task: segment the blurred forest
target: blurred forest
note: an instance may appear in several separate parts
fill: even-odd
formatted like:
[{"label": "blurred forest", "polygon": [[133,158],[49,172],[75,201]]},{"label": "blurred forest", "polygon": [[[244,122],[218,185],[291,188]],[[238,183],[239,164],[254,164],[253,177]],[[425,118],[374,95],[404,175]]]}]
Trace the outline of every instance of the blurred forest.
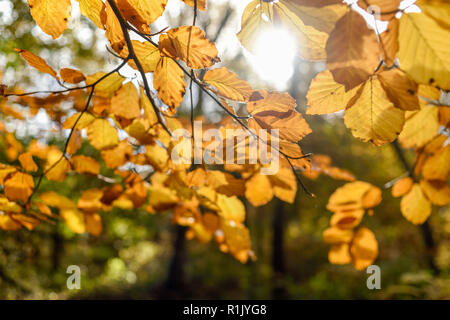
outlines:
[{"label": "blurred forest", "polygon": [[[351,265],[342,266],[329,264],[327,257],[329,246],[323,242],[322,233],[328,226],[331,213],[326,208],[329,197],[344,182],[321,176],[314,180],[305,178],[305,184],[317,197],[310,197],[300,189],[292,206],[274,198],[268,205],[256,209],[246,201],[246,224],[251,232],[252,248],[257,259],[243,264],[218,250],[214,244],[203,244],[189,238],[184,227],[172,225],[170,212],[150,214],[144,210],[124,211],[117,208],[103,215],[103,233],[97,237],[87,234],[75,234],[62,223],[54,225],[43,223],[32,232],[23,228],[15,232],[0,231],[0,299],[153,299],[169,298],[218,299],[450,299],[450,207],[435,209],[428,221],[432,231],[432,239],[426,237],[421,227],[415,226],[402,217],[399,206],[400,199],[393,198],[386,184],[404,174],[405,170],[392,144],[378,147],[356,140],[344,126],[342,115],[338,113],[330,116],[304,116],[314,131],[301,142],[302,149],[315,154],[328,154],[336,166],[350,171],[360,180],[367,181],[383,190],[383,201],[366,220],[366,225],[374,231],[381,251],[375,263],[381,267],[381,290],[369,290],[366,285],[368,273],[354,269]],[[32,83],[45,84],[48,78],[30,70],[13,50],[17,47],[33,51],[55,64],[72,65],[87,72],[95,71],[98,67],[116,65],[118,60],[106,50],[106,42],[86,18],[74,19],[64,37],[52,42],[33,23],[26,1],[0,0],[0,66],[3,71],[3,83],[21,84],[25,88],[36,89]],[[292,74],[282,83],[274,83],[249,67],[248,56],[236,41],[236,48],[228,44],[239,28],[242,5],[232,1],[209,1],[207,15],[199,15],[198,24],[212,40],[216,39],[223,63],[256,88],[286,89],[297,101],[297,110],[303,114],[306,107],[306,93],[311,79],[324,68],[324,64],[307,62],[296,58],[292,61]],[[93,181],[74,174],[63,183],[44,181],[41,191],[58,189],[61,194],[71,195],[72,190],[100,187],[101,181]],[[175,2],[174,8],[166,11],[160,27],[187,24],[192,20],[192,10]],[[215,122],[225,115],[215,109],[211,100],[199,91],[195,94],[196,116],[205,116]],[[81,290],[68,290],[66,286],[66,267],[78,264],[82,270]],[[30,119],[17,138],[25,145],[39,134],[40,121]],[[55,135],[41,136],[49,144],[64,145]],[[85,142],[82,152],[87,155],[99,153]],[[0,144],[0,162],[6,162],[6,147]],[[412,165],[413,153],[405,152],[406,159]],[[181,109],[187,116],[189,100]],[[14,120],[10,120],[7,125],[14,128]]]}]

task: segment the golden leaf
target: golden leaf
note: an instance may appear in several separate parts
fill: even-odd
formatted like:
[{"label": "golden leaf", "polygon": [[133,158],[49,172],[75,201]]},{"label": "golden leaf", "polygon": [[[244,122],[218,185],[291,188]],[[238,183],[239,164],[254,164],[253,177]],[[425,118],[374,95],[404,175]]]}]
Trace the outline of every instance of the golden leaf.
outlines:
[{"label": "golden leaf", "polygon": [[154,124],[158,123],[158,118],[151,102],[147,96],[143,87],[141,85],[140,88],[140,107],[144,110],[144,114],[150,125],[154,125]]},{"label": "golden leaf", "polygon": [[84,215],[82,212],[75,208],[65,208],[60,210],[60,214],[62,218],[72,232],[80,234],[85,232],[86,230],[84,220]]},{"label": "golden leaf", "polygon": [[[358,2],[358,5],[369,13],[371,14],[375,14],[378,19],[386,20],[390,20],[394,18],[397,11],[399,11],[399,8],[401,0],[364,0]],[[385,14],[389,12],[391,14]],[[373,10],[370,10],[370,6],[371,8]],[[380,14],[379,16],[376,14]]]},{"label": "golden leaf", "polygon": [[217,89],[218,94],[226,98],[237,101],[248,101],[249,98],[253,91],[251,87],[246,81],[242,80],[234,73],[223,67],[207,71],[202,81]]},{"label": "golden leaf", "polygon": [[431,214],[431,203],[427,199],[423,193],[421,187],[416,182],[412,187],[410,191],[402,198],[400,205],[401,211],[404,217],[409,221],[416,225],[424,223]]},{"label": "golden leaf", "polygon": [[326,70],[316,75],[316,76],[312,81],[307,94],[308,107],[306,111],[307,114],[327,114],[336,112],[344,109],[348,101],[344,98],[346,97],[345,86],[335,81],[330,71]]},{"label": "golden leaf", "polygon": [[117,116],[122,117],[126,119],[132,119],[137,118],[140,114],[140,109],[139,96],[136,88],[132,82],[128,82],[121,87],[115,94],[111,100],[111,113]]},{"label": "golden leaf", "polygon": [[386,30],[380,34],[380,48],[383,54],[383,60],[388,66],[392,66],[395,62],[395,59],[397,55],[399,48],[398,36],[399,32],[399,18],[390,20]]},{"label": "golden leaf", "polygon": [[98,175],[100,172],[100,165],[94,158],[82,155],[78,155],[71,158],[70,161],[73,166],[75,171],[79,173],[85,173],[89,174]]},{"label": "golden leaf", "polygon": [[49,191],[49,192],[42,193],[39,197],[43,202],[45,204],[49,206],[54,207],[61,209],[70,209],[77,208],[77,204],[68,198],[53,191]]},{"label": "golden leaf", "polygon": [[38,170],[38,167],[34,161],[30,152],[25,152],[27,153],[24,153],[19,156],[19,160],[22,166],[26,171],[30,171],[34,172]]},{"label": "golden leaf", "polygon": [[184,61],[190,68],[199,69],[211,67],[215,63],[220,61],[217,49],[214,43],[213,43],[205,37],[205,33],[200,28],[193,26],[184,26],[174,29],[170,29],[167,34],[169,37],[176,52],[176,57]]},{"label": "golden leaf", "polygon": [[[112,97],[117,90],[122,86],[124,79],[121,75],[116,72],[107,76],[107,73],[99,72],[92,75],[87,76],[86,81],[86,85],[91,85],[96,83],[95,88],[95,94],[101,97],[106,98]],[[97,83],[98,80],[102,80],[101,81]]]},{"label": "golden leaf", "polygon": [[102,221],[100,215],[96,213],[85,213],[84,217],[85,219],[85,223],[86,231],[95,236],[99,236],[101,233],[103,228],[102,225]]},{"label": "golden leaf", "polygon": [[444,206],[450,204],[450,187],[445,181],[435,180],[424,180],[424,179],[419,182],[422,190],[431,203],[440,206]]},{"label": "golden leaf", "polygon": [[21,57],[25,59],[29,65],[33,67],[42,72],[49,74],[57,79],[58,79],[58,77],[55,71],[49,66],[45,60],[26,50],[16,48],[15,51],[19,53]]},{"label": "golden leaf", "polygon": [[85,80],[86,79],[83,73],[80,71],[68,68],[64,68],[60,70],[60,75],[62,80],[69,83],[76,84]]},{"label": "golden leaf", "polygon": [[197,8],[202,11],[204,11],[206,8],[206,0],[181,0],[184,2],[188,5],[194,8],[195,2],[197,2]]},{"label": "golden leaf", "polygon": [[290,168],[281,167],[275,175],[268,175],[272,185],[274,195],[278,198],[285,202],[292,203],[294,202],[297,191],[297,181],[295,176],[293,172]]},{"label": "golden leaf", "polygon": [[87,131],[89,141],[93,147],[99,150],[111,148],[116,146],[119,142],[117,131],[108,121],[109,120],[99,118],[95,120],[88,126]]},{"label": "golden leaf", "polygon": [[404,72],[397,68],[392,69],[383,71],[378,74],[378,78],[386,93],[389,99],[394,103],[395,107],[399,108],[403,110],[420,110],[419,102],[417,94],[418,89],[418,85]]},{"label": "golden leaf", "polygon": [[395,197],[399,197],[409,193],[414,183],[413,179],[410,177],[405,177],[395,182],[395,183],[392,188],[392,195]]},{"label": "golden leaf", "polygon": [[422,171],[423,176],[428,180],[441,180],[445,181],[449,178],[450,174],[450,145],[446,145],[446,146],[440,149],[434,154],[427,159],[423,166]]},{"label": "golden leaf", "polygon": [[342,244],[338,244],[332,245],[329,251],[328,255],[328,259],[331,264],[339,264],[337,265],[347,264],[352,262],[349,249],[349,244],[345,243],[340,243]]},{"label": "golden leaf", "polygon": [[450,90],[450,47],[449,43],[450,35],[450,29],[444,29],[432,18],[425,13],[410,13],[403,14],[400,20],[399,39],[399,50],[398,55],[401,67],[404,70],[418,83],[437,86],[445,90]]},{"label": "golden leaf", "polygon": [[67,154],[74,154],[81,148],[82,142],[82,138],[81,131],[79,130],[74,130],[71,136],[67,146],[67,151],[66,149]]},{"label": "golden leaf", "polygon": [[[154,72],[157,64],[161,57],[159,49],[150,42],[141,42],[136,40],[132,40],[133,49],[145,73]],[[128,47],[124,46],[120,54],[124,58],[128,57],[129,54]],[[133,59],[132,59],[127,62],[132,68],[138,70],[138,69]]]},{"label": "golden leaf", "polygon": [[369,78],[359,90],[356,95],[349,102],[345,114],[345,124],[352,132],[353,136],[364,141],[369,141],[378,146],[395,140],[402,129],[404,122],[404,111],[396,108],[388,98],[378,79],[374,76]]},{"label": "golden leaf", "polygon": [[439,109],[434,106],[425,106],[419,111],[406,113],[406,119],[405,124],[398,138],[404,148],[408,148],[417,147],[421,147],[438,135],[439,128],[440,126],[438,116]]},{"label": "golden leaf", "polygon": [[105,163],[106,167],[111,168],[116,168],[126,163],[131,155],[133,154],[133,148],[126,140],[122,140],[116,147],[109,149],[101,151],[101,155]]},{"label": "golden leaf", "polygon": [[95,25],[101,29],[104,29],[104,26],[102,17],[105,13],[105,5],[102,0],[76,0],[79,2],[81,14],[82,14],[90,19]]},{"label": "golden leaf", "polygon": [[180,105],[183,100],[185,89],[186,84],[183,78],[183,72],[179,66],[171,58],[165,57],[161,57],[157,65],[154,73],[153,84],[154,88],[158,91],[158,97],[174,112],[176,107]]},{"label": "golden leaf", "polygon": [[141,31],[149,34],[150,28],[147,26],[157,20],[163,13],[168,0],[118,0],[118,5],[121,11],[125,18],[129,21]]},{"label": "golden leaf", "polygon": [[323,232],[323,236],[324,242],[331,244],[348,243],[350,243],[353,238],[354,233],[353,230],[349,229],[342,229],[335,227],[329,227]]},{"label": "golden leaf", "polygon": [[28,174],[16,171],[18,172],[14,173],[4,181],[4,192],[7,198],[12,201],[17,201],[21,200],[26,202],[31,194],[32,194],[34,186],[34,182],[32,176]]},{"label": "golden leaf", "polygon": [[378,42],[375,33],[367,27],[367,23],[361,15],[355,11],[351,10],[342,17],[336,24],[328,39],[326,46],[327,58],[327,67],[331,72],[335,81],[344,85],[347,91],[357,86],[367,80],[373,73],[379,63]]},{"label": "golden leaf", "polygon": [[56,1],[50,0],[28,0],[29,5],[31,14],[33,18],[40,28],[46,33],[52,36],[53,40],[57,38],[64,32],[67,27],[69,19],[71,15],[71,4],[70,0],[60,0]]},{"label": "golden leaf", "polygon": [[239,222],[243,222],[245,219],[245,208],[242,202],[235,196],[229,197],[222,194],[217,194],[217,205],[220,210],[218,214],[225,219],[234,221]]},{"label": "golden leaf", "polygon": [[[95,120],[95,118],[92,114],[85,112],[83,113],[79,112],[75,114],[74,114],[66,119],[63,123],[63,128],[67,129],[71,129],[73,128],[79,130],[86,128],[87,126]],[[75,124],[76,122],[76,126],[75,128]]]},{"label": "golden leaf", "polygon": [[111,46],[116,52],[120,53],[125,45],[125,41],[121,27],[120,23],[111,7],[107,1],[106,6],[105,14],[101,16],[103,24],[104,24],[106,32],[105,33],[106,38],[109,40]]},{"label": "golden leaf", "polygon": [[378,243],[372,231],[368,229],[363,227],[358,230],[355,234],[354,238],[351,244],[350,251],[352,258],[352,262],[354,266],[358,270],[362,270],[373,264],[378,255]]},{"label": "golden leaf", "polygon": [[246,181],[245,185],[246,189],[245,192],[245,196],[251,204],[255,207],[261,206],[268,203],[273,197],[273,192],[272,188],[271,183],[268,176],[257,173],[253,175],[250,179]]}]

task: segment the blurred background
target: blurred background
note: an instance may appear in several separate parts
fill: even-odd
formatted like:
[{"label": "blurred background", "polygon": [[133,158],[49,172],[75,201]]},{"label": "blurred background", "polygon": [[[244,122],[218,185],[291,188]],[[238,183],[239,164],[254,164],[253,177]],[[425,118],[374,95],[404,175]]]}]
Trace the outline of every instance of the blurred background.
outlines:
[{"label": "blurred background", "polygon": [[[300,143],[304,152],[330,155],[335,166],[351,171],[358,179],[372,183],[383,190],[383,201],[375,210],[374,216],[365,216],[364,224],[373,230],[379,243],[380,253],[375,263],[381,267],[381,290],[368,290],[366,284],[368,274],[348,266],[331,265],[327,258],[329,246],[322,241],[322,232],[328,227],[331,214],[325,207],[332,192],[345,183],[321,176],[315,180],[305,179],[305,184],[317,197],[311,198],[300,189],[293,205],[274,200],[265,206],[256,208],[247,203],[247,225],[250,229],[253,249],[257,259],[244,264],[219,251],[215,244],[203,244],[187,239],[183,227],[171,225],[171,212],[150,215],[143,210],[125,211],[117,209],[102,215],[104,231],[99,237],[73,234],[63,223],[55,225],[42,224],[33,231],[23,229],[12,232],[0,231],[0,299],[159,299],[163,298],[224,299],[446,299],[450,298],[450,208],[435,209],[429,220],[437,250],[427,253],[420,228],[406,221],[399,211],[399,198],[393,198],[384,184],[404,174],[404,169],[391,145],[377,147],[357,141],[344,126],[341,113],[327,116],[305,116],[313,131]],[[0,68],[3,74],[2,83],[9,86],[18,85],[28,90],[57,88],[50,76],[43,75],[26,66],[13,48],[26,49],[44,58],[55,67],[75,67],[87,74],[110,69],[119,61],[106,50],[107,42],[101,31],[79,14],[78,2],[73,1],[73,16],[63,37],[55,41],[41,31],[32,20],[25,0],[0,0]],[[297,101],[297,110],[304,115],[306,107],[306,94],[311,79],[326,66],[322,63],[315,63],[299,60],[295,55],[296,41],[284,30],[267,31],[257,42],[258,51],[254,55],[244,51],[235,35],[240,30],[240,17],[248,1],[209,0],[206,13],[200,12],[197,23],[217,45],[223,64],[257,89],[265,88],[289,92]],[[0,118],[11,132],[16,130],[16,138],[25,144],[33,138],[42,139],[51,144],[64,145],[64,129],[49,120],[44,111],[34,116],[26,116],[25,126],[1,113]],[[163,29],[192,23],[193,10],[178,0],[170,0],[166,12],[152,27],[153,32]],[[75,190],[99,187],[99,182],[77,175],[68,177],[65,183],[45,182],[40,191],[59,189],[62,194],[70,195]],[[194,94],[195,113],[217,123],[225,116],[210,99],[197,90]],[[82,271],[81,290],[68,290],[66,269],[68,265],[79,265]],[[0,139],[0,162],[7,163],[4,141]],[[179,113],[187,115],[190,104],[188,93]],[[81,153],[88,155],[98,152],[86,143]],[[440,272],[431,271],[428,261],[430,255]],[[130,68],[121,73],[132,78],[136,72]],[[414,154],[406,152],[407,159],[412,164]]]}]

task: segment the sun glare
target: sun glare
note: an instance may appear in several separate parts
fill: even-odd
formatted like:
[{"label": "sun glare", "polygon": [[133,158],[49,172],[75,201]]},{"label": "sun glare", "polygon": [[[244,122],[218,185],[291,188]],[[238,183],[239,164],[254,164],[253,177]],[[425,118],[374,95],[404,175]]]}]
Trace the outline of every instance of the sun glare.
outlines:
[{"label": "sun glare", "polygon": [[273,85],[276,89],[281,90],[286,88],[288,84],[288,80],[292,77],[294,59],[296,54],[297,46],[295,39],[288,31],[280,28],[276,29],[272,28],[260,33],[260,34],[256,40],[254,54],[251,53],[247,53],[249,59],[252,65],[258,73],[261,78]]}]

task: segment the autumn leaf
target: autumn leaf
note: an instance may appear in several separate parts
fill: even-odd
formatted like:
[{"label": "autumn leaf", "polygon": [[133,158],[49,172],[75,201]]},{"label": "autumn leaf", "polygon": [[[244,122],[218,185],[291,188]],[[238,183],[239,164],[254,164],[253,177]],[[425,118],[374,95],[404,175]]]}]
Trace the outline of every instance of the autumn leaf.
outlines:
[{"label": "autumn leaf", "polygon": [[32,194],[34,186],[34,182],[32,176],[28,174],[20,172],[15,172],[9,177],[4,181],[4,191],[7,198],[12,201],[27,201],[30,195]]},{"label": "autumn leaf", "polygon": [[392,195],[395,197],[399,197],[409,193],[409,192],[414,184],[413,178],[409,177],[405,177],[395,182],[395,183],[392,188]]},{"label": "autumn leaf", "polygon": [[438,116],[439,110],[434,106],[424,106],[420,111],[410,112],[406,113],[406,119],[405,124],[398,138],[404,148],[417,147],[421,147],[438,135],[439,128],[440,126]]},{"label": "autumn leaf", "polygon": [[97,175],[100,173],[100,165],[94,158],[82,155],[80,155],[72,157],[70,161],[73,166],[75,171],[79,173],[86,173],[90,174]]},{"label": "autumn leaf", "polygon": [[90,19],[98,28],[103,29],[104,29],[103,19],[102,16],[104,16],[106,7],[103,1],[101,0],[76,0],[79,2],[81,14],[82,14]]},{"label": "autumn leaf", "polygon": [[86,79],[83,73],[77,70],[72,69],[68,68],[64,68],[60,70],[60,75],[62,80],[69,83],[76,84],[85,80]]},{"label": "autumn leaf", "polygon": [[106,119],[96,119],[90,124],[87,129],[88,139],[92,146],[99,150],[111,148],[116,146],[119,142],[117,131]]},{"label": "autumn leaf", "polygon": [[118,0],[118,5],[124,17],[140,30],[143,32],[148,33],[150,32],[148,25],[152,23],[164,13],[165,7],[167,3],[167,0]]},{"label": "autumn leaf", "polygon": [[226,68],[218,68],[216,69],[208,70],[203,78],[203,82],[215,88],[218,94],[226,98],[237,101],[248,101],[249,98],[253,91],[251,87],[246,81],[239,79],[235,73],[231,72]]},{"label": "autumn leaf", "polygon": [[445,90],[450,90],[450,47],[447,42],[450,37],[450,30],[444,28],[435,20],[425,13],[410,13],[403,14],[400,20],[399,39],[399,50],[398,55],[402,69],[406,71],[416,82],[440,87]]},{"label": "autumn leaf", "polygon": [[86,231],[95,236],[99,236],[102,232],[103,227],[102,225],[102,221],[100,215],[96,213],[84,213]]},{"label": "autumn leaf", "polygon": [[45,60],[41,58],[26,50],[16,48],[15,51],[19,53],[27,62],[30,66],[31,66],[42,72],[49,74],[57,79],[58,79],[58,77],[55,71],[47,64]]},{"label": "autumn leaf", "polygon": [[375,70],[379,62],[378,44],[376,36],[373,30],[368,29],[367,24],[363,17],[355,11],[351,10],[346,13],[337,23],[330,35],[326,44],[327,60],[327,67],[331,72],[335,81],[344,85],[347,91],[368,80]]},{"label": "autumn leaf", "polygon": [[204,11],[206,8],[206,0],[182,0],[183,2],[192,7],[196,6],[194,5],[196,4],[198,9],[202,11]]},{"label": "autumn leaf", "polygon": [[174,112],[176,108],[180,105],[183,100],[186,84],[183,78],[183,72],[177,64],[170,58],[166,57],[162,57],[156,66],[154,74],[153,83],[154,88],[158,91],[158,97]]},{"label": "autumn leaf", "polygon": [[132,119],[137,118],[140,114],[140,107],[139,96],[136,88],[132,82],[129,82],[125,84],[117,91],[111,100],[111,113],[117,116],[122,117],[126,119]]},{"label": "autumn leaf", "polygon": [[271,183],[268,176],[259,174],[254,174],[250,179],[246,181],[245,186],[246,187],[245,196],[253,206],[258,207],[256,206],[261,206],[268,203],[273,197],[273,192],[272,188]]},{"label": "autumn leaf", "polygon": [[[154,72],[157,64],[160,59],[160,52],[158,48],[149,42],[142,42],[135,40],[131,40],[135,54],[143,68],[144,72]],[[120,54],[124,58],[128,57],[129,53],[127,46],[124,46]],[[132,68],[138,70],[138,69],[133,59],[132,59],[127,62]]]},{"label": "autumn leaf", "polygon": [[357,2],[361,8],[365,10],[371,14],[375,14],[379,19],[385,20],[389,20],[393,19],[400,6],[401,0],[365,0]]},{"label": "autumn leaf", "polygon": [[431,204],[425,196],[419,184],[415,183],[412,187],[410,191],[402,198],[400,206],[402,214],[406,219],[414,224],[422,224],[427,220],[431,213]]},{"label": "autumn leaf", "polygon": [[34,172],[38,170],[38,167],[34,161],[30,152],[27,152],[20,155],[19,158],[20,163],[25,170],[28,171]]},{"label": "autumn leaf", "polygon": [[67,27],[69,19],[71,15],[71,5],[70,0],[61,0],[57,1],[47,0],[28,0],[29,5],[31,14],[33,18],[40,28],[46,33],[52,36],[53,40],[57,38],[64,32]]},{"label": "autumn leaf", "polygon": [[403,110],[420,110],[419,102],[417,94],[418,89],[418,85],[404,72],[397,68],[385,70],[378,74],[378,78],[386,93],[389,99],[394,103],[395,107],[399,108]]},{"label": "autumn leaf", "polygon": [[355,234],[354,238],[351,245],[350,250],[352,258],[352,262],[356,270],[364,270],[369,266],[373,264],[378,255],[378,243],[373,232],[366,228],[360,228]]},{"label": "autumn leaf", "polygon": [[186,62],[187,66],[195,69],[199,69],[211,67],[215,63],[221,61],[218,57],[218,52],[215,44],[210,41],[205,37],[205,33],[200,28],[193,26],[183,26],[168,31],[167,35],[171,41],[176,53],[176,57]]},{"label": "autumn leaf", "polygon": [[[122,82],[125,80],[119,73],[115,72],[109,75],[103,72],[99,72],[92,75],[87,76],[86,81],[86,85],[91,85],[97,83],[94,90],[95,94],[101,97],[108,98],[112,97],[117,90],[122,86]],[[102,80],[98,83],[96,82]]]},{"label": "autumn leaf", "polygon": [[395,140],[398,135],[401,131],[404,123],[404,111],[397,109],[388,98],[386,93],[377,77],[371,77],[360,88],[355,96],[349,102],[345,114],[345,124],[352,132],[353,136],[364,141],[369,141],[376,145],[382,145]]},{"label": "autumn leaf", "polygon": [[440,206],[447,206],[450,202],[450,187],[445,181],[437,180],[424,180],[424,179],[419,182],[423,192],[433,205],[434,204]]}]

